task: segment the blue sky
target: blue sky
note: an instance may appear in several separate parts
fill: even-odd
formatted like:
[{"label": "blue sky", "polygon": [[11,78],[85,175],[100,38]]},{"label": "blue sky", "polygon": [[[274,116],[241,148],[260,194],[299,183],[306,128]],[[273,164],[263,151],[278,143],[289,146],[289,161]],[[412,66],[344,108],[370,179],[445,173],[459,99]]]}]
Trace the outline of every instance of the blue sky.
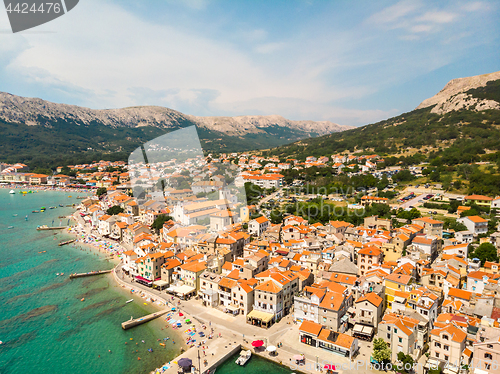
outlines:
[{"label": "blue sky", "polygon": [[500,71],[500,3],[496,1],[313,1],[250,1],[172,0],[130,1],[81,0],[77,7],[66,15],[39,27],[16,34],[10,32],[6,13],[0,10],[0,91],[57,102],[97,108],[115,108],[140,105],[161,105],[195,116],[278,114],[290,119],[326,120],[347,125],[364,125],[414,109],[420,102],[437,93],[450,79]]}]

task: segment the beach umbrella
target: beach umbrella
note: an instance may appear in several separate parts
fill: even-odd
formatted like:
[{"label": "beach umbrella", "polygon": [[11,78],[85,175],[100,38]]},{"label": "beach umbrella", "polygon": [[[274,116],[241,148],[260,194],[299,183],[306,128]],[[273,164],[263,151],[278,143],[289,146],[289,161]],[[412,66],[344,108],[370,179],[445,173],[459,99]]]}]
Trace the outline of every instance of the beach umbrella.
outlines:
[{"label": "beach umbrella", "polygon": [[265,349],[269,352],[275,352],[277,348],[275,347],[277,346],[269,346]]},{"label": "beach umbrella", "polygon": [[179,316],[184,316],[184,314],[180,312],[179,311]]},{"label": "beach umbrella", "polygon": [[188,358],[180,358],[182,359],[178,360],[178,365],[182,367],[188,367],[192,366],[192,360]]},{"label": "beach umbrella", "polygon": [[252,346],[255,347],[260,347],[264,345],[264,342],[261,340],[256,340],[252,342]]},{"label": "beach umbrella", "polygon": [[177,325],[179,327],[183,326],[182,325],[182,324],[178,322]]}]

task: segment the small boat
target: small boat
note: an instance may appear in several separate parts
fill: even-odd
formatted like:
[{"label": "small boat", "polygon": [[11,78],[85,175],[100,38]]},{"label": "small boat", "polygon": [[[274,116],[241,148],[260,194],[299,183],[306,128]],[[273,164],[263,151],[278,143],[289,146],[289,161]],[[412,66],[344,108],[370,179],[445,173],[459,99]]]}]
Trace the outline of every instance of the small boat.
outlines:
[{"label": "small boat", "polygon": [[8,229],[10,229],[14,228],[14,226],[8,226]]},{"label": "small boat", "polygon": [[40,211],[38,210],[33,210],[32,213],[40,213]]},{"label": "small boat", "polygon": [[61,273],[56,273],[56,276],[59,276],[60,274]]},{"label": "small boat", "polygon": [[58,207],[54,206],[50,206],[52,207],[49,207],[49,209],[55,209]]},{"label": "small boat", "polygon": [[63,204],[59,204],[59,207],[64,207],[64,205]]},{"label": "small boat", "polygon": [[127,300],[126,303],[129,303],[133,301],[133,299],[129,299],[131,300]]},{"label": "small boat", "polygon": [[252,354],[250,350],[241,350],[239,358],[234,362],[237,364],[241,366],[244,366],[250,359]]},{"label": "small boat", "polygon": [[68,198],[71,198],[73,196],[69,195]]},{"label": "small boat", "polygon": [[37,253],[41,254],[42,253],[46,253],[46,251],[40,251]]},{"label": "small boat", "polygon": [[14,217],[18,216],[18,214],[13,214]]},{"label": "small boat", "polygon": [[10,190],[9,193],[10,194],[15,194],[15,191],[14,190]]}]

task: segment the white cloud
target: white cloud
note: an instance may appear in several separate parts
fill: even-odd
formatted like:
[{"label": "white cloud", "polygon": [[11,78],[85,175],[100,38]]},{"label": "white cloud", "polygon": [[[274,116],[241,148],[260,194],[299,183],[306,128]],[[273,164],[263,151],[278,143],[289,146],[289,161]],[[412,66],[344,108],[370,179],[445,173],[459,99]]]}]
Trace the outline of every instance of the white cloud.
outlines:
[{"label": "white cloud", "polygon": [[445,23],[449,23],[455,20],[458,16],[458,14],[450,12],[442,11],[429,11],[420,16],[415,19],[417,22],[421,22],[440,23],[438,24]]},{"label": "white cloud", "polygon": [[394,5],[388,7],[374,14],[368,18],[368,22],[389,27],[393,27],[396,28],[400,26],[401,19],[413,13],[422,6],[421,5],[420,1],[403,0]]},{"label": "white cloud", "polygon": [[285,47],[285,43],[273,42],[275,43],[271,43],[261,44],[256,46],[255,49],[256,52],[262,54],[267,54],[275,52],[284,48]]}]

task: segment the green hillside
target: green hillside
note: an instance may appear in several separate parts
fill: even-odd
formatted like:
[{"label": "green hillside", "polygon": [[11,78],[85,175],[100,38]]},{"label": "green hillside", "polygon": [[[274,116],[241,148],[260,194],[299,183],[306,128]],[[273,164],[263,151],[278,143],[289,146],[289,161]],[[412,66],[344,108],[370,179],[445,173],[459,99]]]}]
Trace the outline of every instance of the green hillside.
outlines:
[{"label": "green hillside", "polygon": [[[475,111],[471,110],[452,111],[442,115],[431,113],[432,107],[416,110],[382,121],[355,129],[336,134],[296,142],[292,144],[272,149],[268,154],[302,159],[310,155],[317,156],[330,155],[346,151],[353,152],[374,152],[380,154],[400,154],[410,148],[433,157],[441,156],[444,163],[453,164],[475,161],[479,159],[479,155],[489,151],[500,151],[500,110]],[[485,87],[470,90],[466,92],[476,98],[500,101],[500,81],[490,81]]]},{"label": "green hillside", "polygon": [[[0,121],[0,161],[9,163],[22,162],[28,164],[30,168],[41,167],[53,167],[66,164],[85,163],[100,159],[113,160],[127,160],[130,153],[140,145],[161,135],[177,129],[194,125],[190,120],[178,120],[174,126],[168,129],[163,129],[151,126],[133,127],[110,127],[98,123],[84,124],[62,120],[48,121],[44,120],[41,126],[30,126],[23,124]],[[227,135],[214,131],[199,127],[198,132],[203,148],[207,152],[223,152],[255,150],[288,143],[295,140],[311,136],[302,131],[275,126],[270,126],[262,133],[245,135],[240,137]]]}]

